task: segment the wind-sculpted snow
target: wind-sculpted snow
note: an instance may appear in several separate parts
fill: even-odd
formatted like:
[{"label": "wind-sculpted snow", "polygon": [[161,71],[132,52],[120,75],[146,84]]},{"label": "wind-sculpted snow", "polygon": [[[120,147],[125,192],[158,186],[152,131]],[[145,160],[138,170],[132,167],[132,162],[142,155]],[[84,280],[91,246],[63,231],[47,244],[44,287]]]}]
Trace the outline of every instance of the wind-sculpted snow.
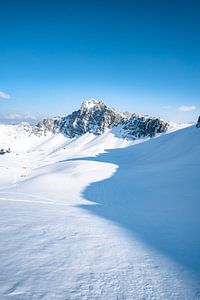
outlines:
[{"label": "wind-sculpted snow", "polygon": [[137,233],[144,242],[150,245],[182,266],[189,269],[200,278],[200,262],[199,258],[200,248],[200,221],[199,214],[200,208],[199,185],[200,153],[200,131],[194,127],[190,127],[141,144],[122,149],[109,150],[108,153],[102,154],[91,160],[108,163],[112,163],[118,166],[118,171],[110,178],[101,182],[95,183],[88,187],[84,193],[84,197],[99,205],[88,206],[89,210],[102,217],[116,222],[126,228],[133,233]]},{"label": "wind-sculpted snow", "polygon": [[[60,133],[56,134],[50,132],[41,136],[24,137],[20,147],[13,137],[4,136],[4,145],[9,141],[16,150],[0,158],[0,299],[28,300],[43,299],[47,300],[62,299],[75,300],[79,299],[128,300],[156,299],[177,300],[199,299],[200,291],[199,276],[199,217],[198,176],[200,147],[199,146],[199,130],[192,127],[149,140],[139,145],[135,142],[120,138],[110,130],[100,135],[88,133],[78,137],[70,138]],[[91,102],[86,109],[93,110],[94,106]],[[106,148],[124,148],[117,150],[106,150]]]}]

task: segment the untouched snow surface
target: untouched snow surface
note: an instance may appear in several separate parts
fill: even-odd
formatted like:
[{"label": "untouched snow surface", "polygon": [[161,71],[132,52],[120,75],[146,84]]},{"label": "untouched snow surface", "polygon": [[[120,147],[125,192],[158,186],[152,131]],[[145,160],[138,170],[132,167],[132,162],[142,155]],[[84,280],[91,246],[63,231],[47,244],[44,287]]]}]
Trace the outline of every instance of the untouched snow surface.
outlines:
[{"label": "untouched snow surface", "polygon": [[[87,134],[77,139],[67,139],[61,135],[51,135],[41,138],[36,138],[31,141],[27,139],[26,147],[13,139],[4,137],[4,143],[14,150],[11,154],[0,156],[0,299],[138,299],[200,299],[200,237],[199,198],[200,140],[200,131],[194,127],[189,127],[131,147],[131,143],[117,138],[109,132],[99,136]],[[104,152],[106,148],[121,148]]]}]

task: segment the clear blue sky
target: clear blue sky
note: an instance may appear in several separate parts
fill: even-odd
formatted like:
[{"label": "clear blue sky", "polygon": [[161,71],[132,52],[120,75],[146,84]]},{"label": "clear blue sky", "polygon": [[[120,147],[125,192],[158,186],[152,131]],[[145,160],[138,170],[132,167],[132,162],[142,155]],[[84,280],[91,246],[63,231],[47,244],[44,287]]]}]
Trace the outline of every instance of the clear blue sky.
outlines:
[{"label": "clear blue sky", "polygon": [[[82,101],[89,98],[95,98],[100,99],[122,111],[128,110],[134,112],[147,113],[176,121],[186,122],[195,120],[200,111],[200,1],[152,0],[112,0],[93,0],[37,1],[7,0],[1,2],[0,35],[0,117],[10,114],[35,115],[44,116],[60,114],[64,115],[79,107]],[[9,94],[11,98],[6,100],[3,93]],[[185,105],[182,111],[178,108]]]}]

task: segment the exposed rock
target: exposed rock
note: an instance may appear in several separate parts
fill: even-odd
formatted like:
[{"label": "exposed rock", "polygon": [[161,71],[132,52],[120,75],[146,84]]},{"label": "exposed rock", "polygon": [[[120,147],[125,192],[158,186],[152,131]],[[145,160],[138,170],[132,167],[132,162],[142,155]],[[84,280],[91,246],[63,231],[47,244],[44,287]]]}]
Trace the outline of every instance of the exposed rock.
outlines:
[{"label": "exposed rock", "polygon": [[70,115],[66,117],[62,118],[62,119],[59,125],[60,127],[60,131],[64,134],[70,137],[80,136],[88,132],[98,135],[102,134],[106,129],[110,129],[117,125],[121,123],[126,119],[124,115],[109,107],[102,102],[99,102],[93,99],[88,101],[83,102],[80,109],[74,112]]},{"label": "exposed rock", "polygon": [[37,136],[46,135],[51,132],[55,134],[57,133],[61,133],[70,138],[83,135],[88,132],[99,136],[107,130],[116,129],[120,137],[128,139],[137,139],[147,137],[152,137],[159,133],[166,132],[169,127],[169,123],[164,121],[159,118],[155,118],[147,116],[140,116],[135,114],[125,113],[121,113],[110,107],[101,101],[92,99],[87,101],[83,102],[79,110],[75,111],[71,114],[64,117],[57,117],[44,119],[36,125],[32,126],[27,123],[22,123],[16,126],[16,132],[20,132],[20,135],[26,134],[28,136],[33,134]]},{"label": "exposed rock", "polygon": [[153,137],[157,134],[162,133],[167,131],[169,127],[169,124],[159,118],[154,118],[147,116],[138,116],[134,114],[124,123],[122,127],[121,132],[122,137],[128,139],[137,139],[147,137]]},{"label": "exposed rock", "polygon": [[60,117],[45,119],[32,129],[38,135],[45,134],[50,131],[54,133],[60,132],[68,137],[72,138],[76,136],[80,136],[88,132],[97,135],[103,134],[105,130],[120,126],[120,132],[122,137],[128,139],[135,139],[142,138],[147,136],[152,137],[159,133],[166,132],[170,124],[158,118],[154,118],[147,116],[140,116],[135,114],[125,113],[121,113],[110,107],[101,101],[99,101],[92,99],[82,103],[80,109],[65,117]]}]

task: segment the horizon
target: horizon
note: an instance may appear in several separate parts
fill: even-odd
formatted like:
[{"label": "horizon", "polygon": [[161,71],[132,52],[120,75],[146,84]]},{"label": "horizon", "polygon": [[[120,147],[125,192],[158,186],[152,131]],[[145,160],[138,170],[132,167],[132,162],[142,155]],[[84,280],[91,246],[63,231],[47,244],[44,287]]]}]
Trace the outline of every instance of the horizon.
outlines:
[{"label": "horizon", "polygon": [[[120,113],[124,114],[129,113],[133,114],[136,113],[137,115],[153,117],[162,119],[161,117],[155,115],[143,114],[138,113],[140,112],[120,111],[115,108],[115,107],[107,105],[104,101],[93,98],[89,99],[88,99],[81,102],[79,107],[76,109],[72,111],[67,114],[53,115],[49,115],[46,117],[29,115],[27,114],[12,114],[4,115],[2,118],[0,113],[0,124],[13,125],[21,124],[22,123],[26,123],[32,125],[36,125],[41,121],[44,119],[60,117],[65,117],[72,114],[73,112],[78,111],[85,102],[94,101],[98,103],[102,102],[103,103],[110,108],[115,110]],[[189,122],[186,124],[195,124],[195,122]],[[174,121],[164,119],[166,121],[171,122],[169,121],[173,122]],[[177,124],[182,124],[184,124],[180,122],[180,123],[177,122]]]},{"label": "horizon", "polygon": [[154,116],[179,123],[185,123],[196,122],[197,118],[200,113],[199,101],[200,87],[200,62],[198,57],[200,49],[200,39],[198,31],[200,24],[199,16],[200,4],[196,1],[168,1],[164,3],[158,0],[150,2],[143,0],[139,2],[127,0],[123,2],[110,0],[97,3],[90,1],[48,1],[15,1],[9,0],[2,4],[1,29],[0,65],[2,71],[0,77],[0,120],[7,122],[17,122],[21,120],[39,120],[46,117],[60,115],[67,115],[78,109],[84,100],[94,98],[103,102],[121,112],[126,111]]}]

